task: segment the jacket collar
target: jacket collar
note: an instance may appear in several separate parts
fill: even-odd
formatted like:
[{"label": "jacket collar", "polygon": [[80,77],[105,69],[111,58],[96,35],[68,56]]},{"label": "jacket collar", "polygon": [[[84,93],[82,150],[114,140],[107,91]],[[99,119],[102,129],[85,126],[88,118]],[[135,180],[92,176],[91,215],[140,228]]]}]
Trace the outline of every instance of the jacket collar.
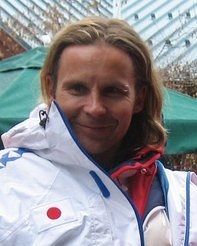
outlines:
[{"label": "jacket collar", "polygon": [[[23,148],[29,149],[45,159],[65,165],[65,160],[69,163],[74,163],[77,165],[84,165],[86,163],[87,168],[92,169],[94,165],[91,164],[94,163],[97,167],[98,164],[87,152],[80,144],[69,123],[66,117],[59,106],[56,101],[53,101],[49,109],[46,104],[41,104],[32,111],[28,119],[14,127],[2,136],[3,141],[6,148],[10,147]],[[135,170],[141,168],[145,168],[149,166],[162,155],[163,149],[153,149],[146,147],[136,153],[134,157],[118,166],[110,172],[113,178],[118,175],[119,175],[127,170]]]},{"label": "jacket collar", "polygon": [[119,176],[132,176],[138,170],[139,170],[143,173],[150,174],[152,173],[152,166],[155,162],[157,160],[161,157],[164,151],[164,147],[163,146],[159,148],[145,147],[141,149],[137,152],[132,155],[133,157],[122,163],[110,171],[111,176],[115,179],[116,178]]}]

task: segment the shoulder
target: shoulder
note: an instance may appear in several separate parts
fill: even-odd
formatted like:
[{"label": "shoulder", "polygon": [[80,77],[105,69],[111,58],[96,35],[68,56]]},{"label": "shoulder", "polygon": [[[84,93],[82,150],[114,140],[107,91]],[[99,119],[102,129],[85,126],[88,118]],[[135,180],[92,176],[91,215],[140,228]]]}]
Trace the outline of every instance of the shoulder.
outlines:
[{"label": "shoulder", "polygon": [[175,203],[179,203],[181,204],[191,199],[192,202],[197,199],[197,176],[195,173],[188,171],[175,171],[167,169],[159,162],[158,163],[158,171],[160,179],[161,184],[164,192],[164,195],[168,201],[170,200],[174,202]]},{"label": "shoulder", "polygon": [[172,184],[172,181],[174,184],[178,183],[184,185],[186,184],[184,183],[191,183],[197,186],[197,176],[194,172],[186,171],[176,171],[165,168],[162,163],[158,161],[157,163],[159,174],[161,179],[168,181],[168,183]]},{"label": "shoulder", "polygon": [[[30,150],[25,149],[21,148],[10,148],[0,151],[0,177],[1,193],[8,189],[12,187],[12,196],[14,191],[22,189],[25,187],[27,192],[38,190],[46,189],[49,184],[53,181],[54,177],[58,171],[58,168],[49,161],[37,155]],[[47,171],[47,176],[46,174]]]},{"label": "shoulder", "polygon": [[18,228],[25,223],[32,208],[37,205],[42,198],[49,190],[53,182],[58,171],[56,167],[54,166],[48,161],[36,155],[30,151],[25,149],[15,148],[11,148],[0,151],[0,188],[1,186],[0,195],[1,199],[0,206],[0,223],[1,227],[0,232],[0,242],[6,237]]},{"label": "shoulder", "polygon": [[197,177],[195,173],[188,171],[174,171],[164,168],[162,164],[158,162],[158,167],[161,183],[165,184],[163,186],[165,191],[164,195],[166,202],[167,209],[172,229],[172,234],[176,235],[173,239],[173,245],[184,245],[184,242],[188,242],[187,245],[192,245],[197,239],[197,231],[196,227],[197,215],[196,209],[197,199]]},{"label": "shoulder", "polygon": [[182,187],[190,186],[194,187],[193,186],[197,188],[197,176],[194,172],[186,171],[174,171],[167,169],[166,168],[165,172],[172,187],[174,185],[178,185]]},{"label": "shoulder", "polygon": [[[28,173],[27,181],[31,176],[33,176],[37,177],[37,172],[41,174],[46,172],[46,168],[49,173],[54,171],[55,167],[53,166],[51,162],[37,155],[32,151],[24,148],[6,148],[8,149],[1,150],[0,153],[0,174],[2,178],[5,173],[8,173],[7,178],[12,178],[12,179],[21,177],[21,174],[25,179],[25,175]],[[17,173],[17,172],[17,171],[21,173]]]}]

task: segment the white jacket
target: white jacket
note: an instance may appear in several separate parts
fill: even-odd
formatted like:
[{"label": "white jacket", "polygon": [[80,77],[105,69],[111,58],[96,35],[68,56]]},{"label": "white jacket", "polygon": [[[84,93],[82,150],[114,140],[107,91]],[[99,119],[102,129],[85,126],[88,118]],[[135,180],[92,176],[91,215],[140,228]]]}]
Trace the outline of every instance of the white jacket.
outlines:
[{"label": "white jacket", "polygon": [[[153,234],[155,223],[152,224],[153,218],[158,219],[157,215],[162,216],[161,211],[167,210],[170,222],[169,226],[172,237],[172,245],[176,246],[197,245],[197,214],[196,210],[197,198],[197,178],[194,173],[174,172],[167,170],[158,162],[158,167],[165,196],[166,208],[162,207],[154,208],[148,215],[143,224],[134,205],[125,193],[110,177],[85,151],[80,145],[71,129],[67,120],[55,102],[50,109],[45,129],[39,124],[41,119],[37,116],[41,106],[34,111],[29,119],[11,129],[8,133],[2,136],[6,149],[1,151],[0,156],[0,246],[47,246],[51,245],[63,246],[67,245],[72,246],[132,246],[144,245],[144,231],[152,233],[145,233],[146,245],[165,245],[156,241],[161,232],[157,232],[157,238]],[[164,218],[163,223],[168,223]]]}]

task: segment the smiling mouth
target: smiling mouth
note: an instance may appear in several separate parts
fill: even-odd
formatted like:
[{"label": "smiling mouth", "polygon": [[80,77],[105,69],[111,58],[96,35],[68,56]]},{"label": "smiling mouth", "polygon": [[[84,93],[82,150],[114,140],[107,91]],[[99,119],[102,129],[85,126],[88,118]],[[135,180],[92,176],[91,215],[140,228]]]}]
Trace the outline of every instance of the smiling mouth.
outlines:
[{"label": "smiling mouth", "polygon": [[95,130],[103,130],[101,129],[105,130],[104,129],[114,128],[115,126],[115,124],[100,125],[96,125],[92,124],[91,125],[89,124],[85,124],[77,123],[77,125],[79,125],[81,127],[90,129]]},{"label": "smiling mouth", "polygon": [[109,139],[113,134],[115,130],[116,126],[115,124],[94,124],[91,125],[89,124],[90,122],[87,124],[80,123],[76,122],[75,123],[73,122],[72,126],[73,128],[74,133],[75,131],[76,136],[80,137],[80,139],[87,138],[91,140],[92,141],[106,141],[106,139]]}]

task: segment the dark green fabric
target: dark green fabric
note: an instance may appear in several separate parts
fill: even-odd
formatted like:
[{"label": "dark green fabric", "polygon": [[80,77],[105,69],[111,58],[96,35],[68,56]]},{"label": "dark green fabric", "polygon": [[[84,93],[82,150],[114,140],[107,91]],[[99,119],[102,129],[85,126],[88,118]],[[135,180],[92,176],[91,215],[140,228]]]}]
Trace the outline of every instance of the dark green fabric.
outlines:
[{"label": "dark green fabric", "polygon": [[[40,94],[39,75],[40,69],[42,65],[47,52],[47,49],[40,47],[28,51],[24,53],[17,55],[7,59],[0,62],[0,135],[16,124],[22,121],[28,117],[30,112],[39,102]],[[0,140],[0,148],[2,148],[2,143]]]},{"label": "dark green fabric", "polygon": [[164,101],[164,105],[163,110],[165,127],[167,128],[168,132],[168,140],[166,149],[166,153],[170,154],[189,153],[197,153],[197,99],[195,99],[186,95],[167,89],[165,94]]},{"label": "dark green fabric", "polygon": [[[6,131],[13,126],[27,118],[31,110],[39,103],[40,93],[39,77],[40,69],[46,56],[47,49],[43,47],[39,47],[29,51],[2,61],[0,63],[0,134]],[[168,89],[166,89],[164,100],[163,114],[164,116],[164,123],[168,130],[168,138],[166,150],[166,154],[171,154],[192,153],[197,152],[197,100],[192,98]]]},{"label": "dark green fabric", "polygon": [[[19,122],[28,117],[29,113],[38,101],[39,95],[39,69],[21,69],[23,70],[12,71],[0,73],[0,133],[5,132],[9,128]],[[10,75],[15,78],[12,78],[12,82],[7,84],[8,85],[5,89],[5,85],[1,86],[2,81],[2,77],[10,79]],[[4,87],[4,89],[1,88]]]},{"label": "dark green fabric", "polygon": [[40,68],[42,65],[47,52],[47,49],[43,47],[36,47],[38,48],[30,49],[29,51],[22,53],[18,55],[13,56],[4,60],[0,62],[0,72],[19,69],[34,68]]}]

